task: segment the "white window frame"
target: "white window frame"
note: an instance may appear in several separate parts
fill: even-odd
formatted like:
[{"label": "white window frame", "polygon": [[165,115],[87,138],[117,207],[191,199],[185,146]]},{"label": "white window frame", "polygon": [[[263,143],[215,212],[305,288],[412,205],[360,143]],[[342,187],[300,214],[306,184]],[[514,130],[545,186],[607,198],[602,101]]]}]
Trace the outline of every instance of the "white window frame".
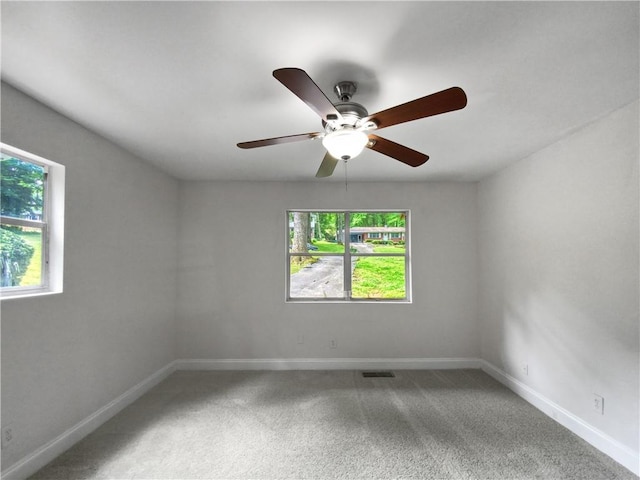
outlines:
[{"label": "white window frame", "polygon": [[0,216],[1,223],[11,225],[42,228],[42,265],[41,284],[37,286],[0,287],[0,300],[61,293],[63,288],[64,238],[64,204],[65,182],[65,166],[4,143],[0,143],[0,151],[4,154],[43,167],[45,171],[45,176],[42,219],[37,221],[6,216]]},{"label": "white window frame", "polygon": [[[333,209],[310,209],[289,209],[285,212],[286,226],[285,246],[286,250],[286,282],[285,303],[337,303],[344,304],[371,303],[408,304],[412,303],[410,237],[411,214],[409,209],[351,209],[347,210]],[[351,298],[351,269],[346,266],[351,264],[351,256],[366,257],[403,257],[405,261],[405,298],[392,299],[386,298]],[[375,213],[405,213],[405,253],[362,253],[352,254],[350,250],[350,213],[366,213],[368,212]],[[325,256],[343,256],[343,297],[324,298],[320,297],[290,297],[290,275],[291,260],[292,256],[306,256],[310,257]],[[345,215],[344,236],[344,253],[310,251],[306,252],[293,252],[289,249],[290,237],[290,226],[289,217],[291,212],[328,213],[339,213]]]}]

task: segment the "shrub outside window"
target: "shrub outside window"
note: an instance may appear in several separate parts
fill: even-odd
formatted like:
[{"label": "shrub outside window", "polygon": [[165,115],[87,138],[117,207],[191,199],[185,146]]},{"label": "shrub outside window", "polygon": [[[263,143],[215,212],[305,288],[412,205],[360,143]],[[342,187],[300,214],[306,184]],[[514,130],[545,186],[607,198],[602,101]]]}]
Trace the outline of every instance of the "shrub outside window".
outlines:
[{"label": "shrub outside window", "polygon": [[[62,240],[61,230],[63,221],[64,167],[36,156],[2,144],[0,154],[0,288],[3,298],[28,294],[49,293],[61,290]],[[51,180],[51,170],[55,170],[55,186],[62,186],[62,192],[58,192],[52,203]],[[52,242],[52,212],[56,220],[53,231],[57,239]],[[51,264],[55,265],[55,275],[51,275]],[[52,254],[57,257],[52,263]],[[53,202],[57,207],[52,209]]]},{"label": "shrub outside window", "polygon": [[287,212],[287,301],[308,301],[355,302],[359,301],[410,302],[409,223],[409,214],[408,210],[337,211],[291,210]]}]

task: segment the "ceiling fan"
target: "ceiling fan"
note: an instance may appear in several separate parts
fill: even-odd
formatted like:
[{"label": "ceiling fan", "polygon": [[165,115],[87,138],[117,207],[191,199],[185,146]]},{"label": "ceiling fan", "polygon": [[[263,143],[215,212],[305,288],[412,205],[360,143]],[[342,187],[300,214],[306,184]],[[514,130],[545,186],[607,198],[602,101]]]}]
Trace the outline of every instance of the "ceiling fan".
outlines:
[{"label": "ceiling fan", "polygon": [[453,87],[370,115],[362,105],[351,101],[357,87],[354,82],[344,81],[335,85],[335,91],[340,101],[334,105],[303,69],[296,68],[282,68],[274,71],[273,76],[303,101],[322,118],[323,131],[278,137],[238,143],[238,147],[246,149],[320,138],[327,151],[315,177],[327,177],[331,175],[340,159],[346,161],[359,155],[365,147],[388,156],[413,167],[421,166],[429,159],[427,155],[381,137],[370,132],[390,126],[418,119],[462,109],[468,104],[465,92],[460,87]]}]

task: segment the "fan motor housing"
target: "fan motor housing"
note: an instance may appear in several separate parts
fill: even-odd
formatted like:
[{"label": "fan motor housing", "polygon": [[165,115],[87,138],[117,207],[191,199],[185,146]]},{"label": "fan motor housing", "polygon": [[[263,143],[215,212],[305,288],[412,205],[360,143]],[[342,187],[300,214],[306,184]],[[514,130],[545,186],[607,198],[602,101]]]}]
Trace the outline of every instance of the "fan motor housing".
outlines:
[{"label": "fan motor housing", "polygon": [[355,126],[358,121],[363,118],[368,116],[368,112],[364,106],[354,102],[342,102],[334,105],[336,109],[341,114],[343,121],[342,123],[332,122],[330,124],[323,120],[323,127],[328,131],[332,131],[346,125]]},{"label": "fan motor housing", "polygon": [[342,122],[330,120],[329,122],[322,120],[323,127],[327,133],[340,129],[344,126],[348,126],[355,127],[359,120],[368,116],[368,112],[365,107],[360,104],[351,101],[352,96],[354,95],[357,89],[357,83],[349,81],[341,81],[334,86],[334,90],[340,101],[334,105],[336,109],[342,116]]},{"label": "fan motor housing", "polygon": [[340,112],[343,117],[355,117],[358,119],[368,116],[368,112],[365,107],[357,103],[353,102],[343,102],[335,105],[336,109]]}]

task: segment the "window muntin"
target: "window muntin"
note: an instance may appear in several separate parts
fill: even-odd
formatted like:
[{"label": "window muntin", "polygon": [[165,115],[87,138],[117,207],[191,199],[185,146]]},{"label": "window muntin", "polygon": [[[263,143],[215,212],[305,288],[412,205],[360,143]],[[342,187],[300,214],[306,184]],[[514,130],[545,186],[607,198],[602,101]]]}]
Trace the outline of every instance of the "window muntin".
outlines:
[{"label": "window muntin", "polygon": [[[56,292],[62,290],[62,258],[64,206],[64,170],[63,166],[7,145],[0,143],[0,292],[3,298],[35,294]],[[53,169],[57,195],[52,196],[51,179]],[[52,251],[56,253],[53,261],[55,274],[51,275],[51,261]],[[55,218],[52,243],[52,210]],[[57,205],[52,209],[52,204]]]},{"label": "window muntin", "polygon": [[408,239],[409,211],[326,211],[292,210],[287,212],[288,223],[287,278],[287,301],[323,300],[328,301],[377,301],[410,302],[409,254],[405,239]]}]

